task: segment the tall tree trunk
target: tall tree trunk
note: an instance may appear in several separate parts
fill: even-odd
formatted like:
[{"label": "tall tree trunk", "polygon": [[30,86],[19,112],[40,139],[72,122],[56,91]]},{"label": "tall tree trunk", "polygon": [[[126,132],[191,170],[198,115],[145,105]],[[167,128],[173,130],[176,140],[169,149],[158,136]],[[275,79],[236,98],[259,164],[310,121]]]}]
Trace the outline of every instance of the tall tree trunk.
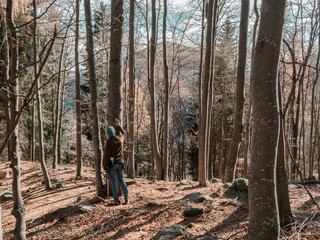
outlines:
[{"label": "tall tree trunk", "polygon": [[165,93],[164,114],[164,122],[163,143],[163,179],[168,182],[168,143],[169,121],[169,76],[168,72],[167,55],[167,40],[166,36],[167,22],[167,0],[164,0],[164,6],[163,27],[163,34],[162,38],[163,42],[163,64],[165,89]]},{"label": "tall tree trunk", "polygon": [[124,8],[124,0],[111,0],[111,30],[110,53],[109,76],[109,83],[108,106],[108,124],[112,125],[115,117],[123,121],[123,57],[123,40]]},{"label": "tall tree trunk", "polygon": [[135,143],[134,145],[135,139],[134,129],[135,111],[135,58],[134,53],[135,55],[134,36],[134,28],[135,6],[135,0],[130,0],[130,16],[129,39],[129,129],[128,140],[129,144],[128,149],[128,156],[129,160],[128,167],[128,174],[127,174],[129,178],[134,178],[135,176],[135,161],[134,156],[135,152],[134,149]]},{"label": "tall tree trunk", "polygon": [[312,177],[313,175],[314,155],[313,153],[316,145],[315,146],[315,141],[313,141],[313,136],[314,120],[314,116],[315,110],[314,112],[315,104],[315,91],[319,76],[320,56],[320,35],[319,33],[318,48],[318,52],[316,66],[316,72],[315,81],[313,84],[312,88],[311,105],[311,117],[310,115],[311,121],[310,136],[309,145],[310,143],[309,152],[309,169],[308,173],[309,177]]},{"label": "tall tree trunk", "polygon": [[223,83],[222,97],[221,110],[221,136],[220,155],[219,174],[219,178],[222,179],[224,178],[226,161],[224,157],[225,139],[226,133],[225,135],[226,130],[225,126],[226,118],[226,105],[225,101],[226,95],[225,78],[222,79]]},{"label": "tall tree trunk", "polygon": [[152,0],[152,30],[151,34],[150,51],[150,79],[149,83],[150,93],[151,117],[150,115],[151,121],[151,133],[152,151],[154,160],[156,167],[156,175],[158,180],[162,180],[162,174],[161,161],[159,151],[158,141],[157,134],[156,120],[155,91],[155,63],[156,47],[157,43],[156,38],[156,0]]},{"label": "tall tree trunk", "polygon": [[244,87],[246,74],[247,42],[248,28],[248,24],[250,4],[250,0],[241,0],[241,9],[240,32],[239,43],[238,58],[237,79],[236,83],[235,110],[235,115],[233,125],[233,132],[232,137],[231,144],[228,155],[226,172],[224,181],[228,182],[232,182],[234,180],[235,170],[239,148],[240,143],[242,138],[243,129],[242,120],[243,116],[244,100]]},{"label": "tall tree trunk", "polygon": [[278,239],[279,235],[279,215],[277,207],[276,184],[276,173],[277,139],[279,135],[279,126],[277,104],[277,83],[279,59],[286,4],[286,1],[270,0],[263,0],[262,2],[260,26],[253,65],[252,98],[253,133],[252,156],[249,178],[249,225],[248,240],[254,240],[258,239],[263,240]]},{"label": "tall tree trunk", "polygon": [[[248,154],[250,143],[250,137],[251,133],[250,128],[251,122],[252,98],[250,90],[249,93],[249,104],[247,112],[245,128],[246,137],[245,140],[244,161],[244,168],[243,170],[244,174],[244,178],[247,178],[248,172]],[[254,10],[256,17],[254,25],[252,40],[252,45],[251,62],[251,66],[253,65],[255,53],[256,40],[256,36],[260,17],[257,5],[257,0],[254,0]],[[250,86],[251,88],[252,78],[252,73],[250,76]],[[251,73],[253,69],[251,67]]]},{"label": "tall tree trunk", "polygon": [[97,196],[103,196],[103,185],[102,162],[102,149],[100,137],[99,119],[98,106],[98,99],[97,82],[95,70],[94,48],[93,35],[92,23],[91,12],[90,0],[84,0],[84,4],[86,24],[86,41],[87,39],[86,45],[87,55],[88,61],[87,59],[89,73],[90,91],[91,112],[92,116],[92,134],[93,144],[95,163],[96,185]]},{"label": "tall tree trunk", "polygon": [[[48,190],[52,189],[52,186],[48,171],[46,165],[44,149],[44,142],[43,129],[42,122],[43,124],[42,117],[41,97],[41,93],[38,89],[36,94],[37,102],[37,109],[38,125],[38,129],[39,151],[39,159],[41,167],[45,182],[46,190]],[[33,4],[34,22],[33,21],[34,26],[33,33],[33,48],[34,70],[34,78],[36,79],[38,74],[37,65],[37,37],[36,39],[37,33],[37,4],[36,0],[33,0]],[[39,77],[36,81],[37,89],[40,87],[40,82]]]},{"label": "tall tree trunk", "polygon": [[58,164],[61,164],[62,159],[61,158],[61,147],[62,129],[62,123],[64,104],[65,91],[66,79],[66,72],[64,72],[63,75],[63,80],[61,88],[61,94],[60,105],[59,112],[60,110],[59,116],[57,134],[57,150],[58,148],[57,155],[57,160]]},{"label": "tall tree trunk", "polygon": [[201,112],[202,96],[202,75],[203,61],[204,43],[204,39],[205,25],[204,20],[205,22],[205,14],[206,2],[207,1],[203,0],[202,10],[202,14],[201,31],[201,40],[200,55],[199,74],[199,83],[198,87],[199,101],[199,118],[198,127],[200,128],[201,116]]},{"label": "tall tree trunk", "polygon": [[31,111],[32,111],[31,116],[31,127],[30,146],[30,160],[31,162],[35,162],[35,99],[32,100],[32,104]]},{"label": "tall tree trunk", "polygon": [[281,227],[285,227],[292,222],[293,218],[291,210],[289,195],[288,190],[288,186],[287,175],[285,167],[285,153],[284,136],[283,121],[282,96],[282,92],[281,87],[280,80],[279,78],[277,83],[278,87],[277,91],[278,93],[278,100],[279,122],[279,126],[278,147],[277,152],[276,175],[276,185],[278,205],[280,224]]},{"label": "tall tree trunk", "polygon": [[214,0],[209,0],[208,14],[207,19],[207,26],[206,47],[204,73],[202,90],[203,90],[201,106],[201,113],[199,143],[198,172],[198,181],[201,186],[206,186],[206,166],[207,158],[206,160],[207,150],[207,144],[208,138],[207,140],[208,114],[208,109],[209,91],[208,93],[209,88],[211,64],[212,56],[211,58],[212,50],[212,38],[213,16]]},{"label": "tall tree trunk", "polygon": [[76,22],[75,43],[75,84],[76,90],[75,88],[76,94],[76,131],[77,160],[77,172],[76,176],[78,177],[82,177],[83,175],[83,169],[82,150],[82,139],[81,135],[82,131],[81,122],[81,104],[80,83],[80,75],[79,54],[79,45],[80,23],[80,4],[81,0],[76,0]]},{"label": "tall tree trunk", "polygon": [[67,36],[68,30],[67,28],[62,44],[59,62],[57,85],[56,89],[55,108],[54,106],[55,112],[54,116],[54,120],[53,147],[53,157],[52,168],[56,170],[58,162],[58,157],[60,150],[58,147],[59,143],[58,142],[59,136],[60,115],[61,102],[62,82],[62,72],[63,66],[65,59],[65,41]]},{"label": "tall tree trunk", "polygon": [[[14,238],[19,240],[26,239],[25,228],[26,230],[25,219],[25,206],[22,198],[20,180],[21,176],[20,150],[18,137],[19,133],[18,124],[14,129],[14,130],[8,143],[8,148],[10,149],[9,156],[9,161],[11,161],[11,166],[13,175],[12,178],[12,186],[14,207],[12,211],[12,215],[16,218],[16,223],[14,231]],[[19,64],[18,65],[19,53],[18,45],[19,47],[18,35],[14,21],[14,0],[7,0],[7,4],[5,26],[8,30],[5,36],[6,46],[8,50],[4,49],[10,55],[6,54],[8,59],[4,61],[9,65],[5,65],[5,81],[17,73]],[[8,86],[9,94],[8,105],[10,116],[9,115],[10,123],[10,129],[12,129],[18,112],[19,101],[18,97],[19,93],[19,88],[18,77]]]},{"label": "tall tree trunk", "polygon": [[215,43],[216,33],[217,21],[218,15],[217,17],[218,7],[218,1],[215,1],[214,6],[213,13],[212,34],[212,43],[211,48],[212,46],[211,59],[210,74],[208,104],[208,118],[206,135],[207,143],[206,152],[207,166],[206,179],[210,180],[211,182],[211,178],[209,178],[210,164],[211,141],[212,136],[211,134],[213,126],[212,118],[213,110],[214,80],[215,70],[214,72],[215,54]]}]

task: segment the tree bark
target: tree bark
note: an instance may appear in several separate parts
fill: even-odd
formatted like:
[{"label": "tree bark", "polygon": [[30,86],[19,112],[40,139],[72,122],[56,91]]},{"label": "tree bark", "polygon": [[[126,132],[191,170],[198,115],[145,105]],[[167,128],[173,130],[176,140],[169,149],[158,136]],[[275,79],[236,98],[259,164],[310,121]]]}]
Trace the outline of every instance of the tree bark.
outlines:
[{"label": "tree bark", "polygon": [[163,42],[163,64],[165,89],[165,93],[164,114],[164,123],[163,142],[163,179],[168,182],[168,143],[169,121],[169,77],[167,59],[167,39],[166,35],[167,23],[167,0],[164,0],[164,6],[163,27],[163,34],[162,38]]},{"label": "tree bark", "polygon": [[279,235],[279,215],[277,205],[275,168],[276,168],[277,145],[279,133],[279,126],[277,104],[277,83],[279,59],[283,28],[286,4],[285,0],[280,1],[276,0],[262,0],[260,26],[253,65],[252,98],[253,133],[252,156],[249,177],[249,225],[248,240],[254,240],[258,239],[263,240],[278,239]]},{"label": "tree bark", "polygon": [[276,177],[276,184],[278,204],[279,218],[281,227],[285,227],[293,221],[293,216],[291,210],[289,195],[288,190],[288,186],[287,175],[285,167],[285,156],[284,135],[283,137],[284,131],[283,126],[282,93],[280,79],[278,79],[278,90],[277,88],[278,96],[278,100],[279,122],[279,128],[278,145],[277,154]]},{"label": "tree bark", "polygon": [[212,52],[212,38],[213,16],[214,0],[209,0],[208,14],[207,19],[207,29],[206,44],[205,61],[204,72],[203,85],[202,90],[203,90],[201,106],[201,112],[199,141],[199,145],[198,168],[199,168],[198,175],[198,179],[200,186],[207,186],[206,179],[206,165],[207,161],[206,157],[207,153],[207,144],[208,138],[207,140],[208,114],[208,109],[209,91],[208,93],[209,88],[211,64],[212,56],[211,58]]},{"label": "tree bark", "polygon": [[[45,182],[46,190],[51,190],[52,186],[49,174],[46,166],[44,148],[43,134],[42,117],[41,96],[40,90],[38,90],[36,94],[37,102],[37,109],[38,125],[38,129],[39,151],[39,159],[41,167]],[[34,23],[33,36],[33,48],[34,70],[34,77],[36,80],[38,72],[37,67],[37,37],[36,39],[37,33],[37,4],[36,0],[33,0],[33,6],[34,20],[33,25]],[[36,81],[37,88],[39,88],[40,84],[39,77]]]},{"label": "tree bark", "polygon": [[243,130],[242,120],[243,116],[244,100],[244,88],[246,73],[247,44],[248,26],[249,12],[250,4],[250,0],[241,0],[241,9],[240,32],[239,43],[238,58],[237,79],[236,83],[235,110],[235,115],[233,125],[233,132],[232,137],[231,144],[228,155],[226,172],[225,177],[225,182],[233,182],[235,175],[235,168],[238,156],[239,146],[241,142]]},{"label": "tree bark", "polygon": [[[25,229],[26,231],[25,218],[25,206],[23,202],[20,183],[21,177],[20,149],[18,135],[19,137],[19,129],[16,125],[8,143],[9,155],[10,166],[13,174],[12,179],[12,187],[14,207],[13,206],[12,214],[16,219],[16,223],[14,231],[14,238],[20,240],[26,239]],[[19,58],[19,42],[14,19],[14,0],[7,0],[5,26],[8,29],[5,35],[6,47],[5,51],[9,54],[6,54],[7,59],[4,61],[8,64],[5,67],[5,81],[17,73],[19,64],[18,62]],[[11,130],[18,113],[19,100],[18,98],[19,92],[18,76],[8,87],[9,93],[8,104],[9,112],[10,128]]]},{"label": "tree bark", "polygon": [[80,83],[80,74],[79,53],[79,45],[80,23],[80,4],[81,0],[76,0],[76,22],[75,43],[75,84],[76,90],[75,88],[76,94],[76,131],[77,160],[77,172],[76,176],[78,177],[82,177],[83,175],[83,169],[82,150],[82,139],[81,134],[82,136],[81,117],[81,104]]},{"label": "tree bark", "polygon": [[155,63],[156,47],[157,43],[156,38],[156,0],[152,0],[152,27],[150,47],[150,78],[149,82],[150,94],[150,103],[151,107],[150,108],[151,112],[150,116],[151,120],[151,136],[152,148],[153,156],[156,167],[156,175],[158,180],[162,180],[162,174],[161,161],[159,151],[158,141],[157,134],[156,117],[155,94]]},{"label": "tree bark", "polygon": [[90,91],[90,100],[92,119],[92,134],[93,144],[95,163],[96,187],[97,195],[102,197],[103,193],[103,185],[102,162],[102,149],[100,137],[99,117],[98,108],[98,99],[97,82],[95,70],[94,48],[93,35],[92,24],[91,11],[90,0],[84,0],[84,4],[86,24],[86,38],[87,42],[86,45],[87,55],[88,61],[87,59],[89,73]]},{"label": "tree bark", "polygon": [[[252,99],[250,91],[249,92],[249,104],[247,112],[245,128],[246,137],[245,140],[244,161],[244,165],[243,174],[244,178],[247,178],[248,172],[248,155],[250,143],[250,137],[251,133],[250,129],[251,121],[251,113],[252,103]],[[254,0],[254,10],[256,17],[254,25],[252,40],[252,45],[251,62],[251,66],[253,65],[255,52],[256,41],[257,27],[258,29],[259,19],[260,17],[257,5],[257,0]],[[252,79],[252,75],[251,73],[250,80],[250,85],[251,87]],[[252,67],[251,70],[252,72]]]},{"label": "tree bark", "polygon": [[135,0],[130,0],[130,15],[129,38],[129,122],[128,145],[128,174],[127,174],[129,178],[135,178],[135,161],[134,156],[135,152],[134,149],[135,143],[134,145],[135,139],[134,129],[135,111],[135,55],[134,34],[134,30],[135,4]]},{"label": "tree bark", "polygon": [[115,117],[123,121],[123,57],[123,40],[124,8],[124,0],[111,0],[111,30],[110,53],[109,76],[109,83],[108,106],[108,124],[112,125]]}]

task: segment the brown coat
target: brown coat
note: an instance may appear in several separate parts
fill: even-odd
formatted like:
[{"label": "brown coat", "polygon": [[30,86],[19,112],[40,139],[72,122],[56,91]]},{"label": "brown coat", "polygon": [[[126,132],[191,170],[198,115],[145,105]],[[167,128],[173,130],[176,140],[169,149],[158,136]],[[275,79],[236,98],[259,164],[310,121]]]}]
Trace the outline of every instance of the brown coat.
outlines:
[{"label": "brown coat", "polygon": [[[106,171],[110,158],[113,157],[114,159],[114,163],[123,163],[123,144],[127,134],[125,130],[120,126],[117,128],[116,129],[118,134],[114,136],[113,137],[109,137],[106,143],[103,160],[103,167]],[[122,135],[119,134],[120,132]]]}]

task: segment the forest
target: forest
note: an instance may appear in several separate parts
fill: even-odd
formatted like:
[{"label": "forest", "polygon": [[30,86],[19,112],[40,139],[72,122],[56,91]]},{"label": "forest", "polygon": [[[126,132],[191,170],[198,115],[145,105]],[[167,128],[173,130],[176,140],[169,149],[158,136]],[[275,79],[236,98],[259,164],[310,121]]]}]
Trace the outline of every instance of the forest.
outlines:
[{"label": "forest", "polygon": [[[126,0],[0,0],[0,239],[200,239],[240,239],[259,240],[294,239],[320,239],[320,86],[318,82],[320,71],[320,0]],[[109,126],[117,127],[118,118],[126,136],[123,146],[122,166],[131,201],[115,206],[110,191],[114,187],[105,171],[104,158],[110,137]],[[126,198],[126,192],[120,190],[120,199]]]}]

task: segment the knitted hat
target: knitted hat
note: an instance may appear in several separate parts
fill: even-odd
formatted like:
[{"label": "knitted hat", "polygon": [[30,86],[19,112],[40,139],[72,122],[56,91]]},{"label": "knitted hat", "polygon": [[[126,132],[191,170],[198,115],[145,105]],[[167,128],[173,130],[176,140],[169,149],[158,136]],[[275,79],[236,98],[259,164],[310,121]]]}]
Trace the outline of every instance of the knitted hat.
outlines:
[{"label": "knitted hat", "polygon": [[111,137],[115,135],[115,130],[113,126],[109,126],[107,129],[107,134],[110,138]]}]

